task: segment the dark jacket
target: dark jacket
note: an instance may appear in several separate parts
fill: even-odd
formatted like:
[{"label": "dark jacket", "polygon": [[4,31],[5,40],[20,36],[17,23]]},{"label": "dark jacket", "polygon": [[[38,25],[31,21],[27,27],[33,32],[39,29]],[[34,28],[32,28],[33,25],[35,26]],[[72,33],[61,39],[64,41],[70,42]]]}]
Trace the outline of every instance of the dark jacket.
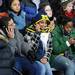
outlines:
[{"label": "dark jacket", "polygon": [[13,68],[15,61],[15,56],[19,55],[22,56],[26,56],[29,50],[30,50],[27,43],[25,43],[22,36],[16,28],[15,31],[15,38],[10,40],[8,40],[7,36],[1,33],[0,36],[0,74],[3,75],[14,75],[14,70],[15,72],[17,71]]},{"label": "dark jacket", "polygon": [[31,23],[33,17],[35,17],[37,13],[37,8],[35,4],[30,0],[24,0],[22,6],[23,11],[27,12],[26,13],[26,19],[27,25]]},{"label": "dark jacket", "polygon": [[9,43],[8,45],[8,40],[2,35],[0,33],[0,74],[3,75],[13,75],[13,72],[16,72],[12,70],[14,69],[12,69],[14,62],[14,56],[11,48],[10,47]]},{"label": "dark jacket", "polygon": [[12,52],[15,52],[16,51],[17,54],[22,55],[27,55],[28,51],[32,50],[31,49],[28,44],[29,43],[24,42],[24,38],[20,32],[16,29],[15,30],[15,35],[14,39],[9,40],[9,45],[10,43],[12,50],[14,47],[14,50],[16,50]]}]

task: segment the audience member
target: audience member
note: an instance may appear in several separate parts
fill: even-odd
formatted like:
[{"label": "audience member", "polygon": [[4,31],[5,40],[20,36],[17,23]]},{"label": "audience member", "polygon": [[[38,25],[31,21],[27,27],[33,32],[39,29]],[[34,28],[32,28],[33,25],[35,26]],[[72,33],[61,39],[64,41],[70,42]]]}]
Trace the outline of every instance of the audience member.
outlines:
[{"label": "audience member", "polygon": [[12,18],[14,21],[18,30],[24,35],[25,28],[26,24],[25,15],[26,17],[25,11],[24,13],[21,9],[21,0],[9,0],[8,5],[9,6],[8,9],[9,16],[12,17]]},{"label": "audience member", "polygon": [[47,27],[50,21],[49,20],[47,16],[48,15],[44,15],[38,14],[34,19],[33,24],[31,25],[27,28],[26,29],[26,35],[24,36],[25,40],[25,41],[29,43],[29,45],[34,52],[34,56],[31,52],[30,55],[31,53],[32,57],[27,56],[33,61],[33,65],[36,69],[36,74],[34,75],[52,75],[52,71],[50,67],[50,64],[49,64],[47,55],[50,56],[52,49],[52,45],[51,40],[52,42],[51,34],[48,28]]},{"label": "audience member", "polygon": [[[47,15],[50,21],[49,28],[50,26],[51,31],[55,28],[55,24],[56,18],[55,18],[51,7],[48,2],[46,3],[41,3],[39,8],[39,12],[40,14],[44,14]],[[52,29],[51,30],[51,28],[52,28]]]},{"label": "audience member", "polygon": [[[53,66],[57,69],[64,71],[64,74],[67,75],[74,75],[75,71],[74,64],[75,66],[75,62],[72,61],[75,61],[75,56],[74,58],[75,53],[74,55],[75,51],[74,53],[75,46],[74,48],[75,41],[74,37],[75,39],[75,29],[73,28],[73,24],[72,20],[66,17],[63,17],[62,22],[61,24],[63,25],[57,26],[56,27],[53,32],[53,50],[51,63],[54,63],[54,65]],[[53,62],[52,61],[53,59]]]},{"label": "audience member", "polygon": [[[27,59],[26,55],[29,55],[27,54],[31,49],[28,44],[29,43],[24,42],[23,37],[15,27],[15,23],[13,21],[10,17],[3,17],[0,21],[0,34],[1,38],[3,38],[0,43],[0,54],[1,52],[0,57],[0,74],[3,75],[14,75],[12,71],[13,70],[14,70],[21,74],[23,70],[24,71],[26,71],[30,74],[28,75],[35,75],[33,73],[34,69],[32,65],[28,59]],[[24,65],[22,64],[19,65],[17,64],[18,66],[17,68],[15,64],[17,63],[17,61],[19,56],[21,59],[22,57],[21,62],[24,62]],[[21,71],[19,68],[21,65]],[[22,67],[24,66],[24,68]]]}]

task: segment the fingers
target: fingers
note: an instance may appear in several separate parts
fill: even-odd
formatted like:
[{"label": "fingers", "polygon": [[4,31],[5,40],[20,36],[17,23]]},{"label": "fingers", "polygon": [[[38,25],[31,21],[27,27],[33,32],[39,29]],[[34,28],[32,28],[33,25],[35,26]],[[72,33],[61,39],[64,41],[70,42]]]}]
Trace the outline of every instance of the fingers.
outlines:
[{"label": "fingers", "polygon": [[15,31],[11,28],[6,28],[7,33],[8,33]]},{"label": "fingers", "polygon": [[10,28],[7,29],[6,27],[7,35],[9,38],[14,38],[14,29]]}]

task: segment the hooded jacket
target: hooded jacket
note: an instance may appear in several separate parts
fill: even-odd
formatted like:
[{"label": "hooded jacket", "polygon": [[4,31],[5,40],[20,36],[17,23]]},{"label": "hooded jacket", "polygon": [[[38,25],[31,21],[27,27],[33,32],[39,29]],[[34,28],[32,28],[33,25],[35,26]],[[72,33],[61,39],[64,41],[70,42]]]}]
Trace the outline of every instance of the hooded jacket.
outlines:
[{"label": "hooded jacket", "polygon": [[[47,42],[47,50],[48,48],[47,52],[43,47],[43,42],[41,40],[41,32],[37,32],[33,27],[32,24],[30,27],[26,28],[26,33],[24,37],[25,42],[27,42],[28,43],[30,48],[31,48],[34,53],[35,54],[31,57],[35,57],[31,59],[38,60],[42,59],[41,58],[45,56],[45,57],[49,57],[51,53],[53,48],[52,49],[52,45],[51,41],[52,43],[52,38],[50,32],[49,34]],[[45,33],[45,32],[44,31],[44,33]],[[32,53],[32,52],[31,51],[31,53]],[[30,55],[29,54],[29,56],[30,56]]]}]

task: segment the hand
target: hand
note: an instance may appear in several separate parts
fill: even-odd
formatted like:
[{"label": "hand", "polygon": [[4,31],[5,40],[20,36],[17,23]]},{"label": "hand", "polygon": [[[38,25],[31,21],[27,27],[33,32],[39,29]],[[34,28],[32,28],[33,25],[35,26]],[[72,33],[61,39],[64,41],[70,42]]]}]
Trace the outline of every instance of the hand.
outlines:
[{"label": "hand", "polygon": [[69,45],[75,44],[75,39],[73,38],[71,38],[67,41],[71,44]]},{"label": "hand", "polygon": [[46,64],[47,63],[47,59],[48,58],[44,57],[40,60],[41,63]]},{"label": "hand", "polygon": [[7,28],[9,29],[6,28],[8,38],[10,39],[14,38],[14,29],[12,28]]}]

